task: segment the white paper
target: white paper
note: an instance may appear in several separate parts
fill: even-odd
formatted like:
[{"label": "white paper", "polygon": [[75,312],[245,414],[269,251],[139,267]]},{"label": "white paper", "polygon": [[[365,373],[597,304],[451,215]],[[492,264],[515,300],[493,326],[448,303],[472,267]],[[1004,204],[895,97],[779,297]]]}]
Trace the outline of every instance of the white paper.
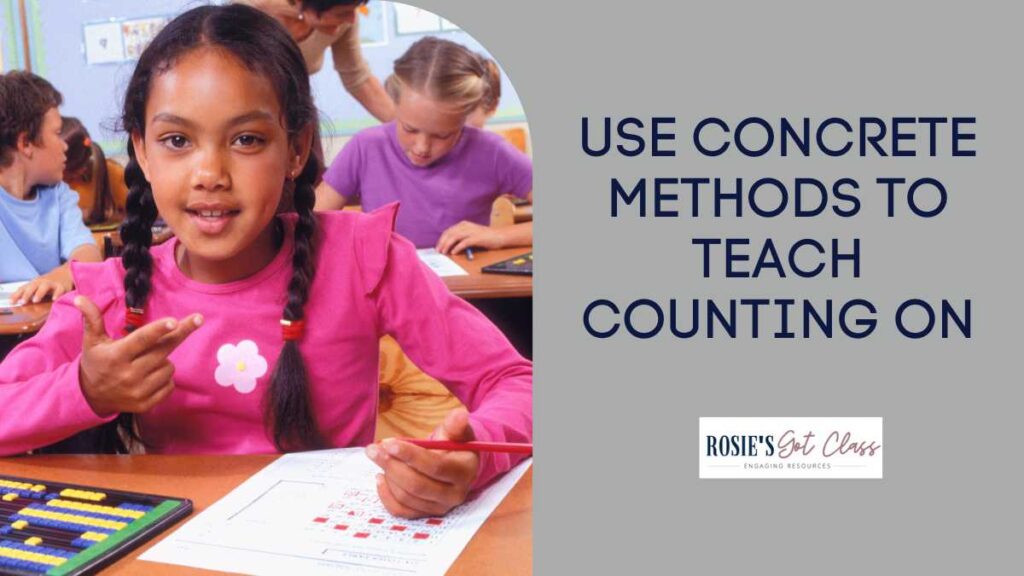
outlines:
[{"label": "white paper", "polygon": [[438,252],[432,247],[427,249],[418,249],[417,253],[421,261],[429,267],[440,277],[453,276],[463,276],[469,274],[464,269],[457,264],[450,258]]},{"label": "white paper", "polygon": [[90,65],[122,62],[125,58],[124,40],[122,35],[120,23],[116,22],[104,22],[84,24],[84,35],[86,62]]},{"label": "white paper", "polygon": [[421,8],[399,3],[394,3],[396,26],[396,30],[398,34],[418,34],[436,32],[441,31],[441,19],[437,14]]},{"label": "white paper", "polygon": [[365,5],[366,13],[359,13],[359,24],[360,44],[364,47],[369,47],[384,46],[388,44],[389,38],[386,13],[388,4],[377,0],[372,0]]},{"label": "white paper", "polygon": [[289,574],[311,575],[392,574],[441,575],[450,567],[464,547],[530,465],[530,459],[520,464],[470,502],[461,505],[442,518],[413,520],[400,519],[387,513],[376,496],[375,475],[381,470],[366,457],[361,447],[284,455],[142,555],[142,560],[256,575]]},{"label": "white paper", "polygon": [[26,281],[16,282],[0,283],[0,308],[7,308],[14,307],[14,303],[10,299],[14,292],[20,287],[28,283]]}]

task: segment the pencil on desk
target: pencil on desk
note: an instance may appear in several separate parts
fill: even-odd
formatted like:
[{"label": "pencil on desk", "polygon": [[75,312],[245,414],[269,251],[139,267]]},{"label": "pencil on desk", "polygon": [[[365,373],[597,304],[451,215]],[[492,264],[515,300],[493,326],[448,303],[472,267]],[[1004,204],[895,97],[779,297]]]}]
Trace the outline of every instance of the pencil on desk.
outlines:
[{"label": "pencil on desk", "polygon": [[442,440],[433,440],[413,438],[400,438],[400,440],[425,448],[430,449],[460,451],[491,452],[532,455],[533,449],[532,444],[520,443],[482,442],[477,441],[465,442],[458,442]]}]

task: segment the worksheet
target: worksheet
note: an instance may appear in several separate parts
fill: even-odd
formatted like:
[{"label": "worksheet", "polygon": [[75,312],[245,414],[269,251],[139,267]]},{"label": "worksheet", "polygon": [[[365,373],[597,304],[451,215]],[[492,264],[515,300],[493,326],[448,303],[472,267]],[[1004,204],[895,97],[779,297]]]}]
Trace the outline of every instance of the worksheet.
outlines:
[{"label": "worksheet", "polygon": [[407,520],[391,516],[377,498],[374,476],[381,470],[366,457],[362,447],[284,455],[141,556],[143,560],[257,575],[284,574],[321,575],[380,574],[443,575],[475,533],[530,465],[531,459],[520,464],[471,501],[461,505],[444,517]]},{"label": "worksheet", "polygon": [[14,305],[10,298],[17,289],[27,283],[27,281],[21,281],[19,282],[14,282],[0,283],[0,308],[6,308],[13,307]]},{"label": "worksheet", "polygon": [[446,255],[439,253],[435,248],[428,248],[426,249],[418,249],[417,253],[421,261],[433,270],[439,277],[468,275],[467,272]]}]

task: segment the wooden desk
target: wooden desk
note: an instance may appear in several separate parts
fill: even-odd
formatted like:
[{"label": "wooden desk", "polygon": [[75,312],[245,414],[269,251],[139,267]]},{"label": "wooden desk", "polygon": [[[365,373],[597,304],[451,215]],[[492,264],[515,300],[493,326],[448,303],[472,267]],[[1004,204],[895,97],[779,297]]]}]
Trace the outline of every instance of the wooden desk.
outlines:
[{"label": "wooden desk", "polygon": [[[0,475],[7,475],[188,498],[193,501],[196,513],[205,509],[256,472],[274,460],[277,456],[123,456],[99,455],[95,456],[30,456],[0,459]],[[532,468],[523,477],[469,543],[448,572],[449,576],[476,575],[524,575],[532,573]],[[103,571],[104,575],[126,575],[215,574],[220,573],[180,566],[139,561],[137,557],[171,531],[167,531]]]},{"label": "wooden desk", "polygon": [[0,336],[31,334],[37,332],[43,325],[48,316],[52,303],[47,301],[37,304],[30,304],[8,309],[13,313],[0,315]]},{"label": "wooden desk", "polygon": [[474,250],[474,258],[471,262],[463,253],[451,257],[457,264],[468,272],[468,276],[453,276],[442,278],[452,292],[466,299],[511,298],[532,297],[532,276],[482,273],[481,267],[532,251],[532,246],[494,250]]}]

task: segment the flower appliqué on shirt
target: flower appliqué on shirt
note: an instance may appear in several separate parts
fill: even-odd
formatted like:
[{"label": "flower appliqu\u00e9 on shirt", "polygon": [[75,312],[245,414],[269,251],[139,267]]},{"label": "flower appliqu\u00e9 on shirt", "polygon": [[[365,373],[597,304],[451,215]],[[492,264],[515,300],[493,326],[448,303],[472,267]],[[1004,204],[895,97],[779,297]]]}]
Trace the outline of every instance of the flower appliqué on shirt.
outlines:
[{"label": "flower appliqu\u00e9 on shirt", "polygon": [[260,355],[256,344],[250,340],[243,340],[236,345],[230,344],[225,344],[220,347],[217,353],[218,366],[215,372],[215,379],[218,384],[225,387],[231,386],[235,388],[237,392],[245,394],[252,392],[255,388],[257,379],[266,374],[268,367],[267,360]]}]

